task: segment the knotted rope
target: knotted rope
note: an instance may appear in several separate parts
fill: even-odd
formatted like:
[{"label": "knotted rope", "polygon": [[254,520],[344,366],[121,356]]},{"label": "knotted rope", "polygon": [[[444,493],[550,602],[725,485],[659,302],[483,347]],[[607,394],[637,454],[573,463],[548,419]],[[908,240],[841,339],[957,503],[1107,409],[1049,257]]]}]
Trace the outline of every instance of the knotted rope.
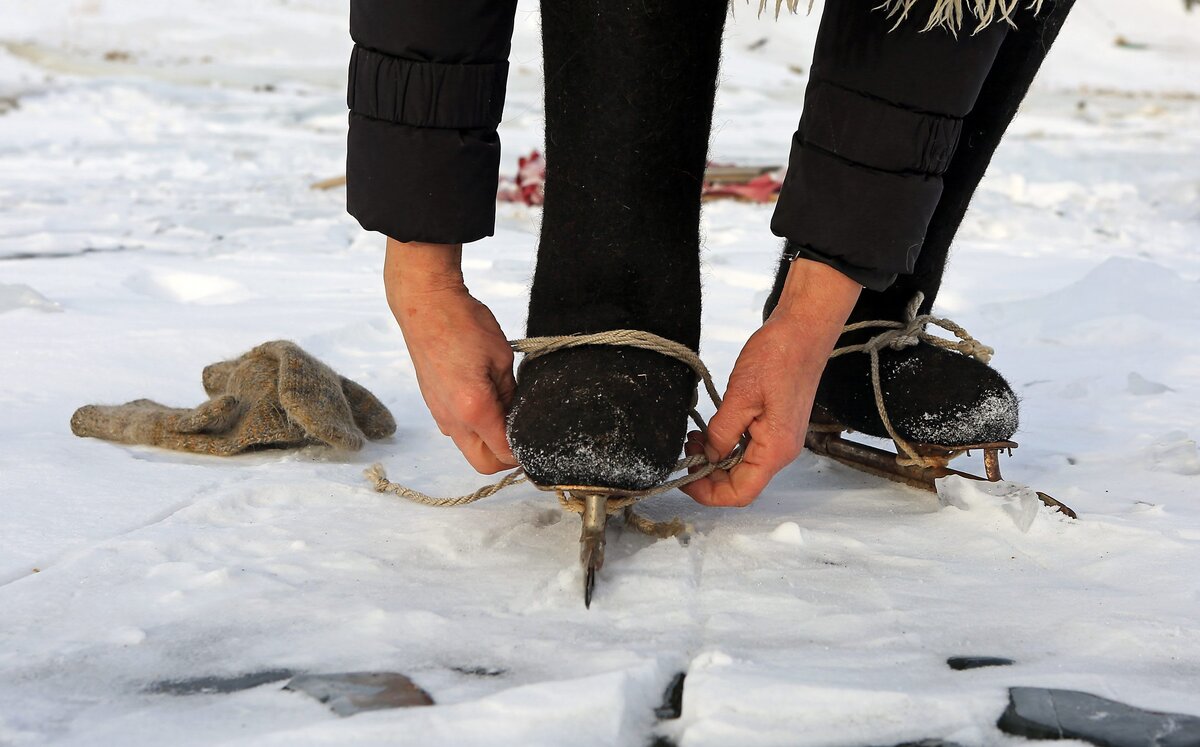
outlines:
[{"label": "knotted rope", "polygon": [[[844,346],[836,349],[830,355],[830,359],[854,352],[866,352],[870,357],[870,371],[876,406],[883,425],[905,456],[897,456],[897,463],[903,466],[916,466],[925,467],[940,466],[942,462],[924,457],[905,439],[898,434],[893,426],[884,402],[880,375],[879,352],[886,348],[901,350],[923,342],[966,355],[986,364],[991,360],[994,350],[976,340],[960,326],[952,321],[929,314],[919,315],[919,310],[925,295],[918,291],[905,310],[905,322],[882,320],[858,322],[844,327],[843,334],[865,329],[885,328],[885,330],[861,344]],[[958,339],[952,340],[931,335],[926,329],[931,323],[955,335]]]},{"label": "knotted rope", "polygon": [[[714,406],[720,407],[721,399],[709,371],[696,352],[677,342],[640,330],[616,330],[590,334],[538,337],[509,341],[514,351],[525,354],[521,366],[537,357],[565,349],[590,345],[634,347],[663,354],[688,365],[698,376]],[[728,457],[713,463],[702,454],[685,457],[677,462],[671,473],[689,470],[686,474],[643,490],[620,491],[606,501],[606,512],[611,515],[624,511],[629,525],[641,532],[660,537],[674,536],[684,529],[681,521],[655,522],[633,513],[632,506],[641,501],[703,479],[717,470],[729,470],[742,461],[749,437],[745,436]],[[375,464],[364,472],[378,493],[390,493],[424,505],[439,507],[461,506],[487,498],[512,485],[529,481],[521,468],[514,470],[495,483],[484,486],[469,494],[444,498],[434,497],[388,480],[382,465]],[[568,488],[535,486],[541,489],[554,491],[563,509],[576,513],[583,513],[584,502],[567,494]],[[694,406],[689,415],[699,429],[707,435],[707,424]]]}]

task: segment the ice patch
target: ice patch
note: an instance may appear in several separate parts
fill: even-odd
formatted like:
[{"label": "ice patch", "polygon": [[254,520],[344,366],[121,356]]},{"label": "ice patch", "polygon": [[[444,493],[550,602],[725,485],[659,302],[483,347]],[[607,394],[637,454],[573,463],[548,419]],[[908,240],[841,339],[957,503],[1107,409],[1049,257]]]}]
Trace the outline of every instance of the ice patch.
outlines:
[{"label": "ice patch", "polygon": [[47,312],[53,312],[62,311],[62,307],[57,303],[45,297],[29,286],[24,284],[6,284],[0,283],[0,314],[23,308],[27,308]]},{"label": "ice patch", "polygon": [[1020,532],[1028,532],[1035,520],[1042,505],[1035,491],[1028,487],[1007,481],[991,482],[969,479],[956,474],[936,480],[938,498],[941,505],[975,513],[982,518],[1004,517],[1012,522]]}]

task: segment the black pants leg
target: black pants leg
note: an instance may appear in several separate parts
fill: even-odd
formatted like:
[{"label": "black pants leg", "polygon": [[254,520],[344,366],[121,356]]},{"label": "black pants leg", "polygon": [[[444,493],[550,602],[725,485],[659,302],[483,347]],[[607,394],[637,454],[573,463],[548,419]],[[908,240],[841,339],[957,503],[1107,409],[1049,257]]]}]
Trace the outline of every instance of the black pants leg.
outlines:
[{"label": "black pants leg", "polygon": [[348,99],[350,114],[347,154],[347,208],[367,230],[379,231],[396,240],[455,244],[475,241],[493,234],[500,147],[497,131],[505,99],[516,0],[350,0],[350,29],[355,45],[349,65]]},{"label": "black pants leg", "polygon": [[[726,0],[542,0],[542,16],[545,63],[547,177],[542,227],[526,331],[531,337],[637,328],[698,348],[700,328],[699,213]],[[592,347],[558,352],[530,362],[521,370],[509,430],[513,451],[535,483],[628,488],[648,487],[667,477],[680,453],[695,381],[689,368],[660,354],[628,348]]]},{"label": "black pants leg", "polygon": [[[868,13],[854,0],[835,0],[827,5],[818,41],[804,115],[794,141],[789,173],[773,223],[774,232],[788,239],[787,255],[826,262],[868,287],[851,319],[897,318],[917,290],[925,293],[925,311],[932,307],[952,240],[986,168],[1075,1],[1047,0],[1038,16],[1028,12],[1018,15],[1016,30],[1000,23],[975,35],[951,36],[940,28],[921,33],[917,24],[905,24],[891,31],[880,13]],[[779,291],[787,266],[782,266],[775,292]],[[774,307],[774,293],[766,311]]]},{"label": "black pants leg", "polygon": [[[894,131],[905,121],[925,127],[911,129],[905,141],[891,141],[880,133],[870,147],[857,138],[845,112],[867,104],[844,97],[840,130],[821,126],[824,119],[838,117],[810,104],[822,104],[821,94],[809,102],[801,124],[799,164],[805,165],[807,136],[821,145],[840,135],[833,143],[858,171],[844,180],[866,195],[890,177],[894,183],[877,194],[905,210],[836,211],[830,204],[824,235],[852,248],[848,255],[824,255],[800,245],[796,254],[838,266],[867,285],[849,321],[899,320],[917,291],[926,296],[921,311],[929,311],[939,288],[950,244],[991,158],[1072,5],[1072,0],[1047,1],[1040,15],[1022,14],[1014,31],[998,27],[988,49],[964,55],[964,65],[952,65],[954,48],[919,56],[915,45],[925,44],[922,35],[886,38],[868,60],[891,59],[890,65],[867,64],[837,46],[852,40],[823,28],[816,59],[836,60],[841,71],[830,74],[815,66],[814,86],[827,81],[909,107],[908,115],[877,108],[877,122],[890,117]],[[883,351],[880,374],[885,402],[895,429],[908,440],[949,446],[1008,440],[1018,428],[1018,402],[1010,387],[996,371],[974,360],[923,344],[900,351]],[[819,415],[866,434],[886,436],[874,401],[867,356],[850,354],[829,361],[815,400]],[[871,242],[854,243],[867,233],[856,228],[842,230],[849,220],[869,221],[874,214],[883,218],[867,231],[882,231],[902,241],[889,247],[887,257],[871,254]],[[857,16],[833,17],[837,29],[861,22]],[[842,344],[859,343],[873,332],[843,335]],[[808,184],[814,175],[800,170],[796,184]],[[939,77],[931,61],[954,71]],[[826,164],[827,178],[836,178],[839,166]],[[856,276],[865,267],[884,272]],[[904,149],[904,142],[921,146],[916,152]],[[785,262],[779,275],[778,289],[787,269]],[[799,236],[788,233],[794,247]]]},{"label": "black pants leg", "polygon": [[794,137],[789,169],[772,222],[773,232],[788,239],[791,254],[828,263],[870,288],[881,290],[892,283],[897,275],[912,272],[932,215],[943,193],[943,174],[952,160],[965,117],[970,113],[1009,27],[996,23],[977,34],[954,37],[939,28],[924,33],[916,23],[905,23],[894,29],[886,16],[861,0],[829,0],[822,16],[802,119]]},{"label": "black pants leg", "polygon": [[707,152],[725,7],[721,0],[543,0],[542,6],[545,70],[547,183],[537,265],[531,296],[528,334],[538,335],[636,328],[659,334],[694,348],[698,347],[700,300],[698,245],[700,197]]},{"label": "black pants leg", "polygon": [[951,245],[980,181],[1073,6],[1076,0],[1048,0],[1037,18],[1025,17],[1018,29],[1009,32],[983,85],[974,107],[964,120],[957,150],[943,177],[943,194],[930,221],[913,273],[900,277],[892,287],[881,293],[865,293],[851,319],[897,318],[897,314],[919,290],[925,297],[920,313],[928,313],[938,293]]}]

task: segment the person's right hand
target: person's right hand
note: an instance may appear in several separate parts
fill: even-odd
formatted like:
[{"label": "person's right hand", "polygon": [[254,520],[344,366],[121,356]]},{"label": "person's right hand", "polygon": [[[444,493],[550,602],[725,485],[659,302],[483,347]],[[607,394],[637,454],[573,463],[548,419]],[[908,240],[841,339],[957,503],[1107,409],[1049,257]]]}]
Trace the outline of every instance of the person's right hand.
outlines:
[{"label": "person's right hand", "polygon": [[388,303],[403,333],[423,397],[440,431],[451,438],[472,466],[481,473],[490,474],[517,466],[505,433],[505,415],[516,387],[513,372],[514,354],[492,312],[468,293],[461,271],[461,245],[402,243],[388,238],[384,277]]}]

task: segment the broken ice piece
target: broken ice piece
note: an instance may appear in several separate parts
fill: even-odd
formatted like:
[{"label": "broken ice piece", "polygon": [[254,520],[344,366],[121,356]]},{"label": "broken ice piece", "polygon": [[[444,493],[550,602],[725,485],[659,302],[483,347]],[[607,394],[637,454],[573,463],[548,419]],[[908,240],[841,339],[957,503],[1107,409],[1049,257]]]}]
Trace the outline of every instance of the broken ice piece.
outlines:
[{"label": "broken ice piece", "polygon": [[353,672],[329,674],[305,674],[294,677],[287,685],[285,689],[304,693],[327,705],[338,715],[344,717],[371,710],[434,705],[432,698],[407,677],[399,673],[381,672]]},{"label": "broken ice piece", "polygon": [[61,305],[47,298],[28,285],[22,284],[10,284],[0,283],[0,314],[22,308],[29,308],[49,312],[58,312],[63,310]]},{"label": "broken ice piece", "polygon": [[777,526],[769,535],[770,539],[780,543],[799,546],[804,544],[804,540],[803,533],[800,526],[796,522],[786,521]]},{"label": "broken ice piece", "polygon": [[966,511],[980,511],[986,513],[1000,512],[1007,516],[1021,532],[1028,532],[1034,521],[1042,504],[1036,492],[1029,487],[1003,480],[994,482],[975,480],[956,475],[936,479],[937,496],[942,506],[951,506]]},{"label": "broken ice piece", "polygon": [[1151,396],[1173,391],[1170,387],[1164,384],[1147,379],[1136,372],[1129,372],[1127,379],[1127,391],[1131,394],[1139,396]]},{"label": "broken ice piece", "polygon": [[1193,747],[1200,743],[1200,718],[1190,715],[1163,713],[1145,710],[1082,692],[1041,688],[1015,687],[1010,689],[1010,704],[996,725],[1004,732],[1031,739],[1079,739],[1103,747]]},{"label": "broken ice piece", "polygon": [[506,669],[494,667],[476,666],[452,666],[450,669],[461,674],[479,677],[498,677],[507,673]]},{"label": "broken ice piece", "polygon": [[961,671],[981,668],[1003,666],[1009,666],[1015,664],[1014,660],[1002,657],[984,656],[955,656],[947,659],[947,663],[950,668],[957,671]]},{"label": "broken ice piece", "polygon": [[204,676],[182,679],[156,681],[147,688],[147,692],[180,696],[206,694],[225,694],[250,689],[293,677],[294,672],[286,669],[279,669],[245,673],[228,676]]},{"label": "broken ice piece", "polygon": [[686,678],[686,672],[680,672],[675,674],[665,690],[662,704],[655,709],[655,715],[662,720],[671,720],[681,718],[683,709],[683,690]]}]

